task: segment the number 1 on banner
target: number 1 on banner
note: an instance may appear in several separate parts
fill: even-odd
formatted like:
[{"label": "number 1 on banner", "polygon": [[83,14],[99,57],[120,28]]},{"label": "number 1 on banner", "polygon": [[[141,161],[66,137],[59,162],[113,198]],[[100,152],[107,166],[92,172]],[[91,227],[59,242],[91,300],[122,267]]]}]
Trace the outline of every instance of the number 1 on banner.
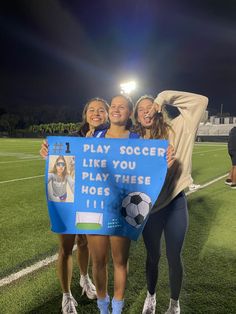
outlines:
[{"label": "number 1 on banner", "polygon": [[70,153],[71,152],[70,149],[70,143],[68,142],[64,143],[66,144],[66,148],[67,148],[65,152],[66,153]]}]

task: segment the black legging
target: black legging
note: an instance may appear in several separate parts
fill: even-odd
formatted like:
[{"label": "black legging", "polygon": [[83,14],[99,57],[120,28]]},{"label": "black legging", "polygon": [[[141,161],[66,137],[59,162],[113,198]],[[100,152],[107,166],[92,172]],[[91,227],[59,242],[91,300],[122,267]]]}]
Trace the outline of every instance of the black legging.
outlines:
[{"label": "black legging", "polygon": [[181,252],[185,236],[188,226],[188,211],[186,198],[184,192],[181,192],[171,201],[169,205],[157,212],[150,215],[143,231],[143,237],[147,252],[146,267],[146,272],[147,288],[150,294],[154,294],[155,293],[158,276],[158,265],[161,254],[161,237],[164,230],[166,246],[166,251],[169,268],[169,278],[171,294],[171,298],[178,301],[181,288],[183,273],[183,267],[181,259]]}]

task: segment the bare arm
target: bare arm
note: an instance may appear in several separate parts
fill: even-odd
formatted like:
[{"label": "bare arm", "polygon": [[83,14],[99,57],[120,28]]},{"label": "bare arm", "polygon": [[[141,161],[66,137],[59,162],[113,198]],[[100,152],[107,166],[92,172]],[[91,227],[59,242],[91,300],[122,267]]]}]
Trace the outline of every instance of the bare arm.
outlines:
[{"label": "bare arm", "polygon": [[169,145],[167,149],[166,157],[167,163],[167,167],[169,168],[174,164],[175,160],[176,160],[175,155],[174,147],[171,145]]}]

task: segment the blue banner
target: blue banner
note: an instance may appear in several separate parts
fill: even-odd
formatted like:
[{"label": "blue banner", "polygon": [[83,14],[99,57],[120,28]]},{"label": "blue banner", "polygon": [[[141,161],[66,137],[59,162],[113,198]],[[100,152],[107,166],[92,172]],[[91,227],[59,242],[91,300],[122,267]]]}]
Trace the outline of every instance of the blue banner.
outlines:
[{"label": "blue banner", "polygon": [[49,156],[46,167],[46,188],[49,213],[52,231],[64,234],[96,234],[125,236],[136,241],[142,231],[149,214],[162,188],[167,171],[166,152],[168,144],[167,140],[121,139],[95,138],[61,137],[51,136],[47,138],[49,146]]}]

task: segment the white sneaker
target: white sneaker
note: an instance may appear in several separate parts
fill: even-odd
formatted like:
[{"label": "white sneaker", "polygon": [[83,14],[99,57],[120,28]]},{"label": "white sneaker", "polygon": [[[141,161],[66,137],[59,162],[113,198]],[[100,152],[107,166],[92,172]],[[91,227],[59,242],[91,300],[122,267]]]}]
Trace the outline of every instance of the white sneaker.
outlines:
[{"label": "white sneaker", "polygon": [[148,292],[147,291],[147,296],[144,303],[142,314],[155,314],[156,306],[156,293],[152,295]]},{"label": "white sneaker", "polygon": [[65,314],[77,314],[76,308],[74,308],[78,305],[76,301],[73,296],[68,294],[67,296],[63,295],[62,306],[62,313]]},{"label": "white sneaker", "polygon": [[170,302],[168,310],[164,313],[167,314],[180,314],[180,307],[179,300],[175,301],[177,300],[170,299]]},{"label": "white sneaker", "polygon": [[192,184],[189,186],[189,191],[193,191],[199,189],[201,186],[202,185]]},{"label": "white sneaker", "polygon": [[97,297],[96,288],[94,284],[92,282],[88,275],[85,275],[80,277],[80,285],[82,288],[82,296],[85,293],[89,299],[96,299]]},{"label": "white sneaker", "polygon": [[232,180],[228,178],[225,180],[225,184],[230,186],[232,184]]}]

